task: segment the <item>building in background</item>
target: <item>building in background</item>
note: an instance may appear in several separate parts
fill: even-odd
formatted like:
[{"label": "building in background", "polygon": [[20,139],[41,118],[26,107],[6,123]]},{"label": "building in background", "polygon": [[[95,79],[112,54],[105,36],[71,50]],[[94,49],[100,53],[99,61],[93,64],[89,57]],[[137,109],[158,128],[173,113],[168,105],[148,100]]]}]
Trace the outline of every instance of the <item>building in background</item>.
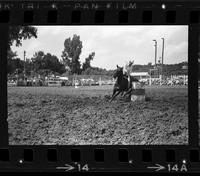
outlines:
[{"label": "building in background", "polygon": [[138,79],[140,79],[138,80],[144,82],[148,81],[149,77],[150,79],[150,76],[148,72],[134,72],[130,73],[130,75]]}]

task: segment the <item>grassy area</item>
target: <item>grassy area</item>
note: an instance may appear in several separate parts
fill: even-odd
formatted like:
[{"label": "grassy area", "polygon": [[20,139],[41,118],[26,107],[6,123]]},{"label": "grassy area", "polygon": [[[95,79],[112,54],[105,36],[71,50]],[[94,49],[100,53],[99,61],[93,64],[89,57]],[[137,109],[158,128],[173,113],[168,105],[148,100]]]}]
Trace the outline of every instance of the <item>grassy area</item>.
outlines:
[{"label": "grassy area", "polygon": [[[31,94],[35,95],[44,94],[63,95],[77,95],[84,94],[90,96],[101,95],[105,95],[112,94],[113,86],[114,85],[104,85],[100,86],[86,86],[75,88],[71,86],[65,87],[8,87],[8,93],[25,94]],[[187,94],[188,89],[186,87],[176,86],[178,87],[162,86],[146,86],[145,89],[147,94],[151,93],[154,94],[158,93],[160,97],[161,96],[165,96],[165,94],[168,94],[170,96],[174,96],[177,94],[181,94],[179,95],[185,94],[183,95]]]}]

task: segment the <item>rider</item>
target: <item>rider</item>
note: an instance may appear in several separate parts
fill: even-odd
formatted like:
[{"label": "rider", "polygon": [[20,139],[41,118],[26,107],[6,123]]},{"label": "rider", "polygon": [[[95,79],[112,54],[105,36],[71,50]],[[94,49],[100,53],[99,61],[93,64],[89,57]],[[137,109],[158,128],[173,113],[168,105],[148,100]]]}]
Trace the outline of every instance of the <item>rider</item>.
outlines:
[{"label": "rider", "polygon": [[134,59],[133,61],[129,61],[129,63],[125,65],[124,71],[124,75],[127,76],[128,80],[128,87],[130,87],[130,74],[133,69]]}]

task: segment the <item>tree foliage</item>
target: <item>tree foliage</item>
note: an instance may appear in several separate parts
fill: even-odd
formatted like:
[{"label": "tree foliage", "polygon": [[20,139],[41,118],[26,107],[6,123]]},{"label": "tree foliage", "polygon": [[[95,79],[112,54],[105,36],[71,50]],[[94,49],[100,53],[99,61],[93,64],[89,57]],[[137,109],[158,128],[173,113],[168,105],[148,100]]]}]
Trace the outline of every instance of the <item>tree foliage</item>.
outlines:
[{"label": "tree foliage", "polygon": [[91,68],[91,62],[94,58],[95,54],[95,52],[93,52],[90,54],[89,55],[86,59],[85,57],[85,61],[82,66],[82,71],[84,71],[88,68]]},{"label": "tree foliage", "polygon": [[8,62],[8,67],[7,65],[8,70],[7,68],[7,73],[12,74],[16,74],[24,72],[23,71],[24,65],[24,61],[23,61],[18,58],[15,58],[13,59]]},{"label": "tree foliage", "polygon": [[8,44],[8,48],[9,50],[11,46],[15,41],[15,45],[17,46],[21,46],[22,44],[22,40],[28,39],[33,38],[31,37],[37,38],[37,28],[29,26],[10,26],[9,29]]},{"label": "tree foliage", "polygon": [[114,72],[114,70],[108,70],[97,67],[91,67],[87,68],[84,72],[83,70],[82,74],[87,75],[103,75],[112,76]]},{"label": "tree foliage", "polygon": [[15,73],[17,69],[17,73],[22,72],[24,65],[24,61],[23,61],[18,58],[15,57],[17,57],[17,53],[12,51],[11,49],[11,45],[12,46],[14,42],[16,46],[21,46],[22,44],[22,40],[29,39],[32,37],[38,38],[37,37],[37,28],[29,26],[11,26],[9,27],[8,44],[7,61],[7,73],[12,74],[10,73]]},{"label": "tree foliage", "polygon": [[32,60],[32,64],[35,72],[41,72],[41,70],[48,70],[53,72],[57,72],[61,74],[65,72],[65,68],[63,64],[61,63],[57,57],[57,56],[52,55],[49,53],[45,54],[43,51],[40,51],[36,52],[31,60]]},{"label": "tree foliage", "polygon": [[163,66],[163,74],[166,76],[175,75],[179,75],[188,74],[188,70],[184,70],[182,67],[186,65],[188,65],[188,63],[186,62],[181,62],[183,63],[173,64],[168,64]]},{"label": "tree foliage", "polygon": [[80,74],[81,70],[80,65],[81,67],[80,60],[80,56],[82,48],[82,41],[80,40],[80,36],[79,36],[75,34],[71,40],[71,38],[67,38],[64,43],[64,49],[61,56],[66,66],[68,66],[70,69],[71,74]]},{"label": "tree foliage", "polygon": [[[172,64],[164,64],[163,67],[163,75],[167,76],[174,75],[179,75],[188,74],[188,70],[181,69],[183,68],[181,67],[188,65],[188,63],[186,62],[180,62],[182,63]],[[133,72],[149,72],[150,74],[150,69],[153,69],[154,67],[154,66],[150,64],[144,65],[140,65],[136,64],[138,65],[133,65]]]},{"label": "tree foliage", "polygon": [[7,55],[7,73],[12,73],[13,72],[15,68],[14,67],[13,60],[16,59],[17,55],[17,53],[10,50],[8,50]]},{"label": "tree foliage", "polygon": [[31,59],[33,65],[34,71],[38,71],[38,70],[43,68],[44,66],[43,58],[45,54],[44,53],[43,51],[39,51],[35,53]]},{"label": "tree foliage", "polygon": [[45,54],[43,51],[39,51],[35,53],[31,59],[26,59],[26,61],[25,62],[16,57],[17,55],[11,51],[9,51],[8,58],[8,69],[7,69],[9,74],[14,74],[21,73],[24,69],[24,65],[25,67],[26,76],[27,75],[36,74],[47,75],[51,73],[56,73],[61,74],[65,72],[65,67],[59,60],[56,56],[52,55],[49,53]]}]

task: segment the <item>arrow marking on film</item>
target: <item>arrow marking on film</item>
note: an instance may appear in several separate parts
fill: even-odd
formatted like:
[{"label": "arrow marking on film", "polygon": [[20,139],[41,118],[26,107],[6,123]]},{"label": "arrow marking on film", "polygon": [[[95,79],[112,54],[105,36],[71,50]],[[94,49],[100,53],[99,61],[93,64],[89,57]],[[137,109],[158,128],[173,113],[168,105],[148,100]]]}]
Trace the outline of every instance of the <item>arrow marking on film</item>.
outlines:
[{"label": "arrow marking on film", "polygon": [[149,169],[157,169],[154,171],[159,171],[165,169],[165,167],[158,164],[154,164],[157,166],[147,167]]},{"label": "arrow marking on film", "polygon": [[70,165],[66,164],[65,163],[65,167],[56,167],[56,169],[65,169],[65,171],[67,171],[75,169],[76,168]]}]

